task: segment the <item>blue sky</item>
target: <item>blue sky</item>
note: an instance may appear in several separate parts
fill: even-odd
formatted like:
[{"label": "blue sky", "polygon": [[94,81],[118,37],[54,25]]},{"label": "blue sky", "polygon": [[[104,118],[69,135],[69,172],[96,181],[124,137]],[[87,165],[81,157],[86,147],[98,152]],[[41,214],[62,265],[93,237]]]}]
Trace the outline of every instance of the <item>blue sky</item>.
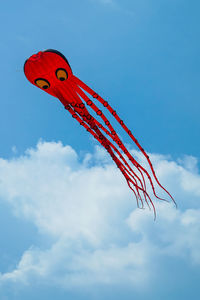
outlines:
[{"label": "blue sky", "polygon": [[[200,291],[198,285],[200,258],[200,206],[199,141],[200,124],[199,119],[199,73],[200,65],[199,56],[200,46],[199,1],[108,0],[40,1],[29,1],[5,2],[1,4],[0,18],[1,22],[1,66],[0,137],[1,141],[0,160],[0,299],[109,299],[178,299],[199,298]],[[67,113],[56,99],[34,87],[27,81],[23,73],[23,62],[34,53],[47,48],[57,49],[67,57],[76,75],[109,101],[151,156],[160,179],[175,197],[178,205],[177,211],[171,206],[157,203],[158,219],[155,223],[150,212],[137,210],[134,198],[112,162],[83,129]],[[144,161],[118,126],[120,133],[139,160]]]}]

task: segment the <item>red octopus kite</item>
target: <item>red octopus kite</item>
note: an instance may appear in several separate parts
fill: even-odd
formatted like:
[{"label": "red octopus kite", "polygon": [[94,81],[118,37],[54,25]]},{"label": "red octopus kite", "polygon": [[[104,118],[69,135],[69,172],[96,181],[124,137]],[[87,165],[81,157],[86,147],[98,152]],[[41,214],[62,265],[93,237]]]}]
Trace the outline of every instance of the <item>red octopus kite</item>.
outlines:
[{"label": "red octopus kite", "polygon": [[[97,139],[110,155],[125,178],[129,187],[135,195],[138,207],[140,202],[143,209],[145,201],[149,207],[149,201],[153,208],[155,215],[155,207],[146,189],[146,179],[147,177],[155,197],[161,200],[165,200],[157,196],[151,176],[143,166],[137,162],[127,149],[121,140],[108,119],[90,98],[90,96],[96,99],[108,110],[130,137],[144,155],[150,167],[153,176],[158,185],[174,200],[170,194],[160,183],[157,178],[153,167],[149,157],[132,133],[127,127],[110,104],[84,83],[72,73],[72,70],[65,56],[58,51],[50,49],[45,51],[41,51],[27,59],[24,65],[24,74],[31,83],[53,96],[58,98],[71,115],[75,119],[89,132]],[[105,125],[103,125],[88,111],[87,106],[96,113],[96,115],[100,117]]]}]

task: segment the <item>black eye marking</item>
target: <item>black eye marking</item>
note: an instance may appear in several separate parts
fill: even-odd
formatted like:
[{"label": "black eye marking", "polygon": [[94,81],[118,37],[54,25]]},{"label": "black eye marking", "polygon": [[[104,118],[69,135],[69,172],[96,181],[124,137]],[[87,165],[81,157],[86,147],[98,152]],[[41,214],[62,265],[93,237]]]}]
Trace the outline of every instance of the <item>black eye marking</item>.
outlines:
[{"label": "black eye marking", "polygon": [[63,68],[58,68],[55,73],[58,80],[59,79],[60,81],[64,81],[68,78],[68,74],[67,71]]},{"label": "black eye marking", "polygon": [[39,87],[46,90],[47,89],[50,87],[50,84],[46,79],[42,78],[38,78],[35,80],[35,84]]}]

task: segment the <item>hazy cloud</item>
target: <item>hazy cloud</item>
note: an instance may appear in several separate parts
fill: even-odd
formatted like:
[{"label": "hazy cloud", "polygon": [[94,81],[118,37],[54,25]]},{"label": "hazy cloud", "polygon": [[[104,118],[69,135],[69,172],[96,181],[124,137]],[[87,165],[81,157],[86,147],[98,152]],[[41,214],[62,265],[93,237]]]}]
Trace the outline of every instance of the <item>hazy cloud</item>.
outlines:
[{"label": "hazy cloud", "polygon": [[[95,152],[86,154],[82,161],[78,155],[70,146],[64,146],[60,143],[39,142],[36,149],[28,149],[24,155],[10,160],[0,159],[0,200],[9,203],[11,209],[18,218],[25,218],[34,224],[43,235],[52,238],[52,245],[47,249],[32,247],[24,252],[14,271],[0,274],[0,282],[27,282],[34,278],[39,280],[48,278],[49,282],[67,287],[75,285],[81,285],[99,283],[116,283],[129,282],[136,287],[151,281],[154,268],[162,258],[171,257],[180,257],[194,265],[200,265],[200,243],[199,239],[200,225],[200,177],[198,173],[197,160],[193,157],[186,157],[176,162],[165,156],[153,154],[151,156],[157,174],[163,184],[174,196],[178,205],[177,211],[171,203],[156,203],[157,215],[157,221],[153,222],[153,213],[147,209],[141,210],[137,209],[134,197],[122,176],[107,154],[102,148],[96,147]],[[143,157],[137,151],[132,151],[144,164]]]}]

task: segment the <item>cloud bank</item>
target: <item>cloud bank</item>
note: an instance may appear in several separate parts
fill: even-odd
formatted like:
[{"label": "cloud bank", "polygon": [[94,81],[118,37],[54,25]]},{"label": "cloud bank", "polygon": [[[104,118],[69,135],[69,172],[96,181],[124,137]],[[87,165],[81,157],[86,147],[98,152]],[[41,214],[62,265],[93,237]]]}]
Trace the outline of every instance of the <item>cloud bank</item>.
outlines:
[{"label": "cloud bank", "polygon": [[[177,258],[188,262],[192,266],[199,267],[200,261],[200,179],[196,158],[188,156],[180,159],[176,162],[165,156],[152,154],[151,158],[157,174],[161,182],[174,196],[178,205],[177,210],[172,203],[156,202],[157,220],[153,222],[153,213],[147,209],[143,210],[137,209],[134,197],[119,171],[101,147],[96,147],[94,153],[87,153],[82,160],[71,146],[64,146],[59,142],[44,142],[40,141],[35,149],[28,149],[24,155],[8,160],[0,158],[0,201],[7,202],[14,215],[18,218],[27,220],[36,226],[39,234],[51,241],[50,246],[46,248],[32,245],[23,253],[15,268],[11,272],[0,273],[0,283],[27,283],[33,280],[44,281],[67,288],[97,284],[130,284],[136,288],[149,284],[153,281],[157,280],[156,269],[161,261]],[[134,154],[142,161],[142,155],[133,149]]]}]

